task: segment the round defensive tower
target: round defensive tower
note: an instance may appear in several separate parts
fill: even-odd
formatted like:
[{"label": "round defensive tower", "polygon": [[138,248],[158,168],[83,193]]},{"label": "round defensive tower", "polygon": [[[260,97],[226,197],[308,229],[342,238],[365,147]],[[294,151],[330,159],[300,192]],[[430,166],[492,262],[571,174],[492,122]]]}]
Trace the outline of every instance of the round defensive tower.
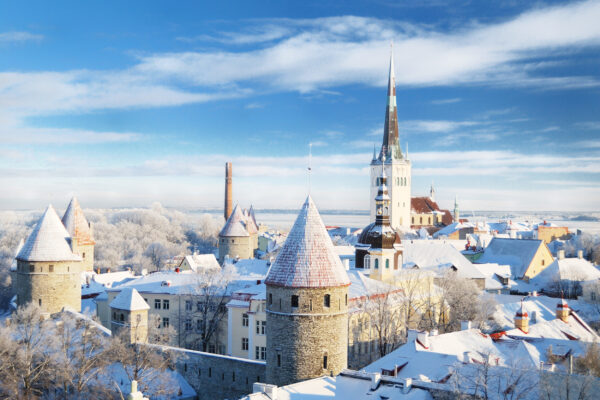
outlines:
[{"label": "round defensive tower", "polygon": [[81,285],[80,280],[81,258],[73,253],[68,241],[70,237],[51,204],[45,212],[27,239],[16,258],[17,262],[16,281],[17,305],[21,306],[32,302],[40,307],[44,312],[53,313],[61,311],[63,307],[67,306],[77,311],[81,311]]},{"label": "round defensive tower", "polygon": [[347,366],[348,322],[348,289],[350,282],[343,265],[334,250],[333,245],[314,203],[309,196],[303,206],[285,243],[271,268],[265,281],[267,298],[267,382],[280,386],[325,375],[337,375]]}]

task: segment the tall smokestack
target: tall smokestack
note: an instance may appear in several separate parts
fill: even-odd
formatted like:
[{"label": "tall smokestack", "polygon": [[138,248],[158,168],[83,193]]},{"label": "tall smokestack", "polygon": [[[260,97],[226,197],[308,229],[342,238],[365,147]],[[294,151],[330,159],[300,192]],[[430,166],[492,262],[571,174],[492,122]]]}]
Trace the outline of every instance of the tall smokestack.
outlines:
[{"label": "tall smokestack", "polygon": [[231,214],[233,210],[232,209],[232,163],[228,161],[225,166],[225,189],[224,212],[224,217],[226,221]]}]

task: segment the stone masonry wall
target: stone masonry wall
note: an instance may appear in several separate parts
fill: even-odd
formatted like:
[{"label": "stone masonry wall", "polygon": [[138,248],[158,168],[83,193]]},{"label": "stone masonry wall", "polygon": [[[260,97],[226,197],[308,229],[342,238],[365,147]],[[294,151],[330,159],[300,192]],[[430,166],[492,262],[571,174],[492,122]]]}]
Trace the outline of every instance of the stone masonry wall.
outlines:
[{"label": "stone masonry wall", "polygon": [[[267,285],[267,382],[280,386],[324,375],[336,375],[347,366],[348,324],[347,287],[323,288],[287,288]],[[291,308],[291,295],[298,295],[298,307]],[[330,307],[324,307],[324,298],[326,294],[330,294]],[[324,364],[324,356],[327,356],[327,368]]]},{"label": "stone masonry wall", "polygon": [[[238,256],[242,259],[253,258],[254,253],[251,241],[251,237],[225,237],[219,239],[219,260],[221,263],[228,254],[230,258],[235,258]],[[223,243],[223,239],[225,240]]]},{"label": "stone masonry wall", "polygon": [[254,382],[265,382],[265,362],[245,359],[177,348],[168,348],[178,356],[177,365],[177,370],[197,392],[199,400],[214,400],[237,399],[253,391],[252,386]]},{"label": "stone masonry wall", "polygon": [[77,311],[81,311],[81,293],[80,270],[80,262],[74,261],[48,262],[28,262],[18,261],[16,276],[16,282],[17,304],[20,306],[33,302],[41,307],[44,312],[53,313],[61,311],[63,307],[68,306]]}]

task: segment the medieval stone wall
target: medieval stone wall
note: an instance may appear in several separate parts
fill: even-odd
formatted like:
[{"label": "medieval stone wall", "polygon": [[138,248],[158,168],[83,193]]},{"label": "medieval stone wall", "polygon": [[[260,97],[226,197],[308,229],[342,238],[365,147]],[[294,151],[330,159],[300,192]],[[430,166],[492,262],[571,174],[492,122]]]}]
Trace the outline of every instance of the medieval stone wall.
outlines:
[{"label": "medieval stone wall", "polygon": [[230,258],[235,258],[239,256],[240,259],[254,258],[254,249],[253,245],[255,240],[251,235],[247,237],[223,237],[219,239],[219,262],[223,262],[225,256],[229,255]]},{"label": "medieval stone wall", "polygon": [[252,392],[252,386],[254,382],[265,382],[266,370],[265,362],[251,360],[177,348],[168,348],[177,355],[177,370],[197,392],[199,400],[213,400],[236,399]]},{"label": "medieval stone wall", "polygon": [[77,311],[81,311],[81,299],[80,262],[74,261],[46,262],[30,262],[18,261],[16,275],[16,282],[17,304],[21,306],[32,302],[40,306],[44,312],[53,313],[61,311],[63,307],[68,306]]},{"label": "medieval stone wall", "polygon": [[[348,324],[347,287],[323,288],[288,288],[267,285],[267,382],[280,386],[324,375],[336,375],[347,366]],[[298,296],[298,307],[292,307],[292,296]],[[330,295],[329,307],[325,306],[324,295]]]}]

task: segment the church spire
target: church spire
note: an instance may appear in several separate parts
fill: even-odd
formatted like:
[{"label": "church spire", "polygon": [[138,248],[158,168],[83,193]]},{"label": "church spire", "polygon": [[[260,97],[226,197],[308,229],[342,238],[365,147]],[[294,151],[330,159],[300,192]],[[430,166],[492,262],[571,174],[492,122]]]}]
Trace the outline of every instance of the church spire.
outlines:
[{"label": "church spire", "polygon": [[390,69],[389,69],[387,101],[386,113],[384,127],[384,133],[382,146],[380,156],[385,155],[387,159],[403,159],[399,144],[398,137],[398,126],[396,100],[396,91],[394,65],[393,48],[393,43],[390,58]]}]

